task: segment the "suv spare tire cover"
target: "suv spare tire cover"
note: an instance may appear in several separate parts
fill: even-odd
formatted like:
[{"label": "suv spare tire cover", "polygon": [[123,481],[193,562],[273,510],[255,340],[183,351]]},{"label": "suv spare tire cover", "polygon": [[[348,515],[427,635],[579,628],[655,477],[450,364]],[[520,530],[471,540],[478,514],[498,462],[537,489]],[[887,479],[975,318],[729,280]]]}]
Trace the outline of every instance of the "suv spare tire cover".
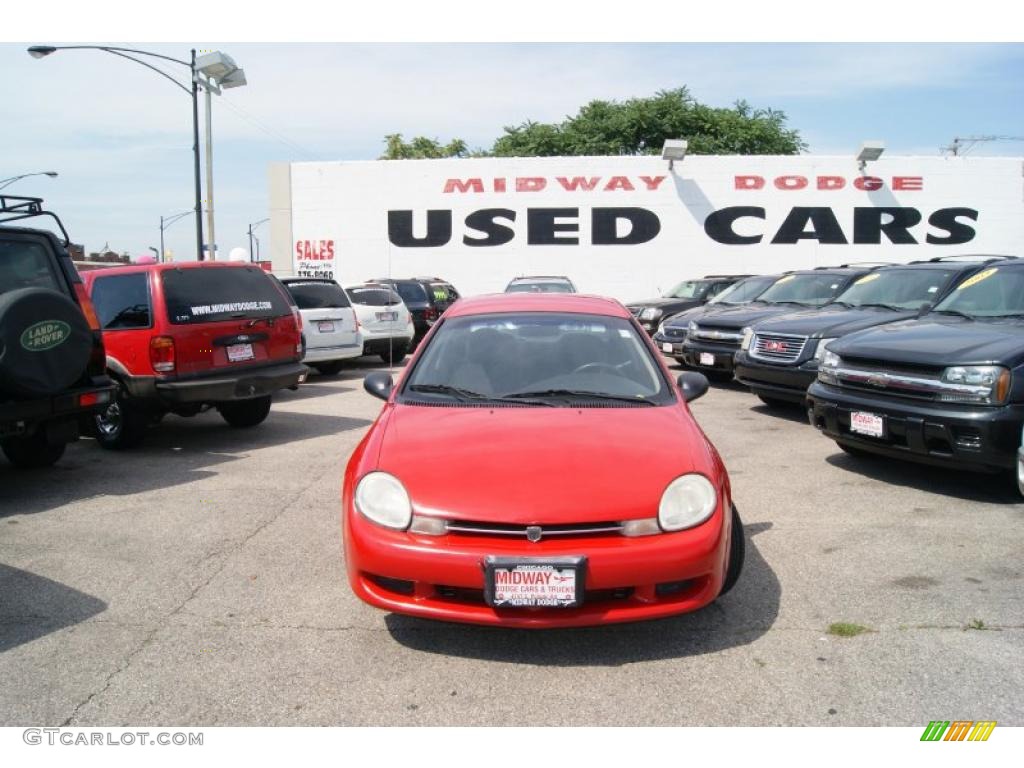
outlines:
[{"label": "suv spare tire cover", "polygon": [[0,393],[26,397],[54,395],[68,388],[82,375],[90,358],[93,340],[91,331],[79,306],[66,296],[53,290],[41,288],[23,288],[0,295]]}]

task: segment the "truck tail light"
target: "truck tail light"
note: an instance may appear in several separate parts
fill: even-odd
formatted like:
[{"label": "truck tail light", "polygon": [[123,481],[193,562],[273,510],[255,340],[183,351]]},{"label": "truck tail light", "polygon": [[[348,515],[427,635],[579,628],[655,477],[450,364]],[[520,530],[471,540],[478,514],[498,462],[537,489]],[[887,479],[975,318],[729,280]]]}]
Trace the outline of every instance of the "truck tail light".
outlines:
[{"label": "truck tail light", "polygon": [[167,373],[175,371],[175,348],[173,338],[165,336],[158,336],[152,338],[150,342],[150,359],[153,370],[159,373]]},{"label": "truck tail light", "polygon": [[104,391],[102,392],[92,392],[83,394],[79,396],[79,407],[88,407],[109,402],[110,398],[110,391]]},{"label": "truck tail light", "polygon": [[101,330],[100,324],[93,305],[83,283],[75,283],[74,286],[75,293],[85,317],[91,329],[95,331]]},{"label": "truck tail light", "polygon": [[433,321],[437,319],[439,315],[437,309],[433,307],[427,307],[424,312],[424,316],[425,320],[429,321]]}]

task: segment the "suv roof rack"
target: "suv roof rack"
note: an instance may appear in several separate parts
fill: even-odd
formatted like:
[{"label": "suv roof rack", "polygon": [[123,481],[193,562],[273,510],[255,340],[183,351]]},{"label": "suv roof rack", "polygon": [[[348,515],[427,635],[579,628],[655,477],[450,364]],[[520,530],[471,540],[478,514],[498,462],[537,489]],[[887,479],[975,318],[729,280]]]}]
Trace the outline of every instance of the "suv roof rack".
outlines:
[{"label": "suv roof rack", "polygon": [[910,262],[915,264],[922,263],[939,263],[950,260],[959,259],[972,259],[986,262],[1000,260],[1014,260],[1020,258],[1016,256],[1006,255],[982,254],[951,254],[953,255],[938,256],[928,259]]},{"label": "suv roof rack", "polygon": [[702,279],[741,279],[755,276],[751,274],[712,274],[710,275],[705,275]]},{"label": "suv roof rack", "polygon": [[43,198],[6,195],[0,194],[0,224],[40,216],[48,216],[54,220],[62,233],[64,239],[63,243],[66,248],[70,243],[70,238],[63,224],[57,215],[43,208]]},{"label": "suv roof rack", "polygon": [[521,279],[558,279],[569,280],[568,276],[560,275],[520,275],[512,279],[518,280]]},{"label": "suv roof rack", "polygon": [[863,262],[850,262],[832,266],[819,266],[814,268],[815,270],[838,269],[845,269],[859,267],[874,267],[897,266],[899,265],[893,262],[869,261]]}]

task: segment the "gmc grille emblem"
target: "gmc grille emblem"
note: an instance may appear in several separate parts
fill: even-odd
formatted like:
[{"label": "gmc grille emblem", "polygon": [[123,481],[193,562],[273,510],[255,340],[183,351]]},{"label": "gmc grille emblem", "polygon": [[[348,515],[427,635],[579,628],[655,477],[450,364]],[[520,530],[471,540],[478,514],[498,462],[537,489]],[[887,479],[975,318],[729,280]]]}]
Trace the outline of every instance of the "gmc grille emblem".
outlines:
[{"label": "gmc grille emblem", "polygon": [[766,344],[766,351],[775,352],[779,352],[784,351],[785,347],[783,342],[775,341],[767,341]]}]

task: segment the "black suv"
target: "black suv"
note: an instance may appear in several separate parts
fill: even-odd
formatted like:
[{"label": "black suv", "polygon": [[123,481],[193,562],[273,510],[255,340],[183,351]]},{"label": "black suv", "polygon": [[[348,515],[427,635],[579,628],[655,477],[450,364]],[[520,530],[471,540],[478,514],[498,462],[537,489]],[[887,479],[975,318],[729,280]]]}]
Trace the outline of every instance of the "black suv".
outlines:
[{"label": "black suv", "polygon": [[735,283],[716,295],[705,304],[682,311],[665,319],[652,337],[664,354],[674,357],[677,362],[683,363],[683,344],[686,338],[690,321],[700,319],[716,312],[734,308],[752,302],[773,284],[784,275],[757,276],[746,278]]},{"label": "black suv", "polygon": [[97,318],[67,249],[68,237],[57,216],[43,209],[41,199],[0,195],[0,223],[40,216],[53,217],[64,236],[63,242],[50,232],[42,229],[0,226],[0,446],[10,462],[22,468],[50,466],[62,456],[67,443],[78,439],[80,424],[107,405],[114,387],[105,373],[105,352]]},{"label": "black suv", "polygon": [[872,453],[947,467],[987,472],[1012,470],[1016,465],[1024,421],[1024,261],[1008,260],[992,263],[961,282],[924,317],[851,334],[831,343],[822,357],[817,379],[808,390],[809,415],[812,423],[849,453]]},{"label": "black suv", "polygon": [[929,261],[879,269],[857,280],[833,301],[818,310],[794,313],[757,322],[745,337],[741,349],[735,356],[735,378],[768,403],[778,402],[805,403],[807,388],[817,377],[818,365],[827,344],[846,334],[918,316],[944,297],[958,284],[997,258],[981,256],[937,257]]},{"label": "black suv", "polygon": [[683,281],[659,298],[636,301],[626,305],[628,310],[636,317],[640,324],[652,336],[663,318],[673,315],[688,309],[702,305],[738,281],[751,275],[708,275],[703,278]]},{"label": "black suv", "polygon": [[411,347],[415,348],[445,310],[460,297],[453,285],[443,279],[435,277],[418,277],[405,279],[382,278],[369,281],[376,284],[383,284],[392,287],[399,295],[412,315],[415,333]]},{"label": "black suv", "polygon": [[731,378],[734,366],[734,355],[740,348],[746,329],[752,324],[770,317],[822,306],[840,294],[857,279],[871,272],[881,265],[842,265],[793,272],[780,277],[754,301],[743,306],[714,313],[705,318],[690,321],[682,355],[685,364]]}]

